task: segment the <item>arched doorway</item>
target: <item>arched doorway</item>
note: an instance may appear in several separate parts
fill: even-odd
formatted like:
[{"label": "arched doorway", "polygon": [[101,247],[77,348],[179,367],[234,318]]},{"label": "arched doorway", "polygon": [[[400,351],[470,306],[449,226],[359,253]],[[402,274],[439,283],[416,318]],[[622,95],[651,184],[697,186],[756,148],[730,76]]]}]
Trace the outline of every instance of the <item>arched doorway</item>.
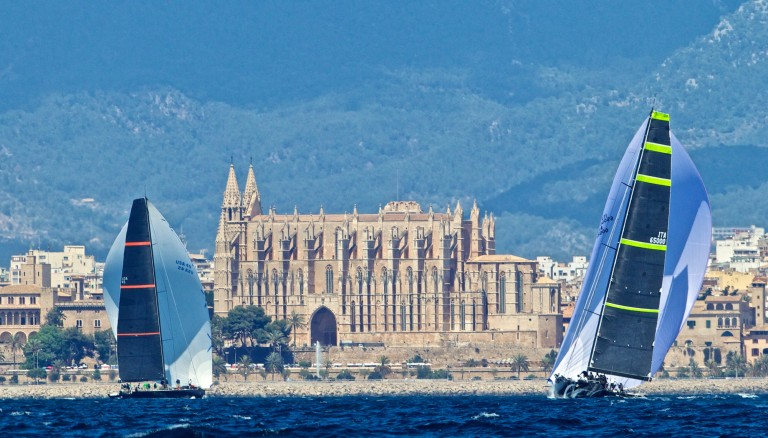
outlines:
[{"label": "arched doorway", "polygon": [[316,311],[312,317],[310,326],[311,334],[311,342],[313,346],[317,341],[323,346],[333,346],[337,345],[336,319],[333,313],[326,307],[321,307]]}]

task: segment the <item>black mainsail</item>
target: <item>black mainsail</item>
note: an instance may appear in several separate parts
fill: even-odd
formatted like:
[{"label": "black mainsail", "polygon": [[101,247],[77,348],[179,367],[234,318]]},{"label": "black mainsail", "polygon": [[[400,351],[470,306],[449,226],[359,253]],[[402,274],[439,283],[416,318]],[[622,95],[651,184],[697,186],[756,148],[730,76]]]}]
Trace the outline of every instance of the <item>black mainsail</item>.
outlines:
[{"label": "black mainsail", "polygon": [[671,163],[672,151],[669,126],[669,115],[653,111],[645,134],[644,145],[636,166],[635,177],[611,275],[611,281],[603,304],[602,315],[588,370],[596,372],[641,380],[649,380],[650,376],[655,334],[658,320],[665,262],[671,186]]},{"label": "black mainsail", "polygon": [[165,376],[157,293],[149,215],[146,198],[140,198],[133,201],[126,233],[119,301],[119,316],[117,326],[117,347],[120,379],[127,382],[162,380]]}]

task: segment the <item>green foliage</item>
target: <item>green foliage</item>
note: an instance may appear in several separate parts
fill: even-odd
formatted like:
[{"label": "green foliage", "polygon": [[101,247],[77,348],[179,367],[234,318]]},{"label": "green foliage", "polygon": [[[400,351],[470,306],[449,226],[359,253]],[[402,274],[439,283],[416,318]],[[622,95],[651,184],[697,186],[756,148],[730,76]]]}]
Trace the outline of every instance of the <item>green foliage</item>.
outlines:
[{"label": "green foliage", "polygon": [[312,365],[310,361],[303,360],[298,362],[298,366],[303,369],[308,369]]},{"label": "green foliage", "polygon": [[416,354],[407,361],[409,363],[426,363],[429,362],[420,355],[420,354]]},{"label": "green foliage", "polygon": [[552,369],[555,363],[557,357],[557,353],[555,350],[551,350],[543,357],[542,361],[542,365],[544,368],[545,372],[550,372]]},{"label": "green foliage", "polygon": [[472,358],[465,362],[463,366],[468,367],[476,367],[480,366],[480,362]]},{"label": "green foliage", "polygon": [[345,369],[338,373],[337,377],[335,378],[338,380],[355,380],[355,378],[351,373],[350,371]]},{"label": "green foliage", "polygon": [[238,369],[239,373],[243,376],[244,381],[247,381],[248,375],[252,372],[251,368],[252,362],[248,355],[244,355],[240,357],[238,365],[239,365]]},{"label": "green foliage", "polygon": [[98,368],[94,370],[92,374],[92,379],[95,381],[101,381],[102,379],[100,369],[98,369]]},{"label": "green foliage", "polygon": [[88,381],[88,378],[85,376],[81,376],[79,380],[81,381],[79,382],[83,382],[83,383]]},{"label": "green foliage", "polygon": [[517,377],[519,380],[521,371],[525,371],[525,372],[529,371],[529,362],[527,356],[521,353],[514,355],[512,361],[512,370],[517,371]]},{"label": "green foliage", "polygon": [[243,347],[247,347],[247,341],[250,341],[250,345],[253,346],[258,342],[257,337],[264,332],[265,328],[270,324],[271,318],[266,315],[263,308],[255,306],[237,306],[228,313],[227,317],[223,319],[221,326],[222,335],[227,339],[234,341],[239,341]]},{"label": "green foliage", "polygon": [[4,376],[0,376],[0,385],[4,384],[6,382],[6,378]]},{"label": "green foliage", "polygon": [[266,359],[265,366],[266,370],[272,374],[272,378],[274,381],[274,375],[277,373],[281,373],[284,367],[283,360],[281,356],[277,352],[273,352],[268,355]]},{"label": "green foliage", "polygon": [[97,331],[94,334],[94,349],[97,354],[100,361],[104,363],[110,363],[111,358],[113,363],[117,359],[112,357],[112,348],[115,342],[113,333],[111,329],[107,329],[103,330]]},{"label": "green foliage", "polygon": [[86,357],[93,357],[94,351],[94,342],[93,337],[85,334],[73,327],[65,329],[49,324],[44,324],[38,333],[32,335],[23,348],[26,359],[22,367],[29,369],[36,365],[36,360],[38,366],[44,366],[53,365],[54,360],[59,360],[66,364],[79,363]]},{"label": "green foliage", "polygon": [[224,359],[218,356],[213,356],[212,363],[212,372],[214,377],[218,379],[222,375],[227,381],[227,372],[226,363]]},{"label": "green foliage", "polygon": [[9,380],[10,383],[15,385],[19,383],[18,375],[16,374],[13,374]]},{"label": "green foliage", "polygon": [[377,371],[372,371],[367,377],[368,380],[382,380],[385,378],[384,377],[381,373]]},{"label": "green foliage", "polygon": [[45,369],[43,368],[33,368],[29,370],[28,370],[26,374],[30,379],[34,379],[36,380],[40,379],[44,379],[47,377],[47,373]]},{"label": "green foliage", "polygon": [[51,325],[57,327],[61,327],[66,317],[63,312],[60,308],[54,307],[48,311],[45,317],[45,325]]}]

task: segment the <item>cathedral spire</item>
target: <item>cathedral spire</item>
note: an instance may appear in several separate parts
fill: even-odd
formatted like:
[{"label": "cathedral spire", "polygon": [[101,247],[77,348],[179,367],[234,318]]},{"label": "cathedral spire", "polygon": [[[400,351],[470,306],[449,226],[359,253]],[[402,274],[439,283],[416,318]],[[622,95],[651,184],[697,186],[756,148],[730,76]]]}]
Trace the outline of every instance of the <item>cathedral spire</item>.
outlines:
[{"label": "cathedral spire", "polygon": [[229,173],[224,194],[222,208],[231,208],[240,207],[241,203],[241,199],[236,176],[233,163],[230,165]]},{"label": "cathedral spire", "polygon": [[246,208],[246,214],[250,216],[261,215],[262,211],[260,195],[257,185],[252,163],[248,172],[245,189],[243,196],[244,207]]}]

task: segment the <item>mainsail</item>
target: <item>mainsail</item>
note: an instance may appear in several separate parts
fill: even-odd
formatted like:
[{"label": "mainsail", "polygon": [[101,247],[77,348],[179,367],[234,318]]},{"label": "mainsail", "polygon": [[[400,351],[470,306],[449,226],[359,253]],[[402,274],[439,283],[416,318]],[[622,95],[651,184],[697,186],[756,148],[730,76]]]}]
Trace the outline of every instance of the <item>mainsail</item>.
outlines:
[{"label": "mainsail", "polygon": [[[120,378],[124,381],[166,380],[171,383],[191,384],[207,389],[212,383],[212,367],[210,325],[207,308],[199,278],[180,239],[153,205],[143,198],[134,201],[129,220],[116,239],[107,257],[104,275],[105,303],[109,319],[118,342],[118,359]],[[133,327],[132,322],[136,313],[156,322],[154,327]],[[131,272],[138,265],[145,277],[134,276]],[[134,354],[133,344],[141,345],[142,356]],[[136,235],[134,229],[144,230],[144,234]]]},{"label": "mainsail", "polygon": [[574,313],[552,373],[571,379],[588,370],[604,374],[629,388],[651,378],[660,367],[666,354],[683,325],[693,305],[702,282],[708,258],[711,233],[711,215],[707,195],[698,172],[682,146],[669,129],[669,115],[653,111],[630,142],[614,179],[605,208],[585,279]]}]

